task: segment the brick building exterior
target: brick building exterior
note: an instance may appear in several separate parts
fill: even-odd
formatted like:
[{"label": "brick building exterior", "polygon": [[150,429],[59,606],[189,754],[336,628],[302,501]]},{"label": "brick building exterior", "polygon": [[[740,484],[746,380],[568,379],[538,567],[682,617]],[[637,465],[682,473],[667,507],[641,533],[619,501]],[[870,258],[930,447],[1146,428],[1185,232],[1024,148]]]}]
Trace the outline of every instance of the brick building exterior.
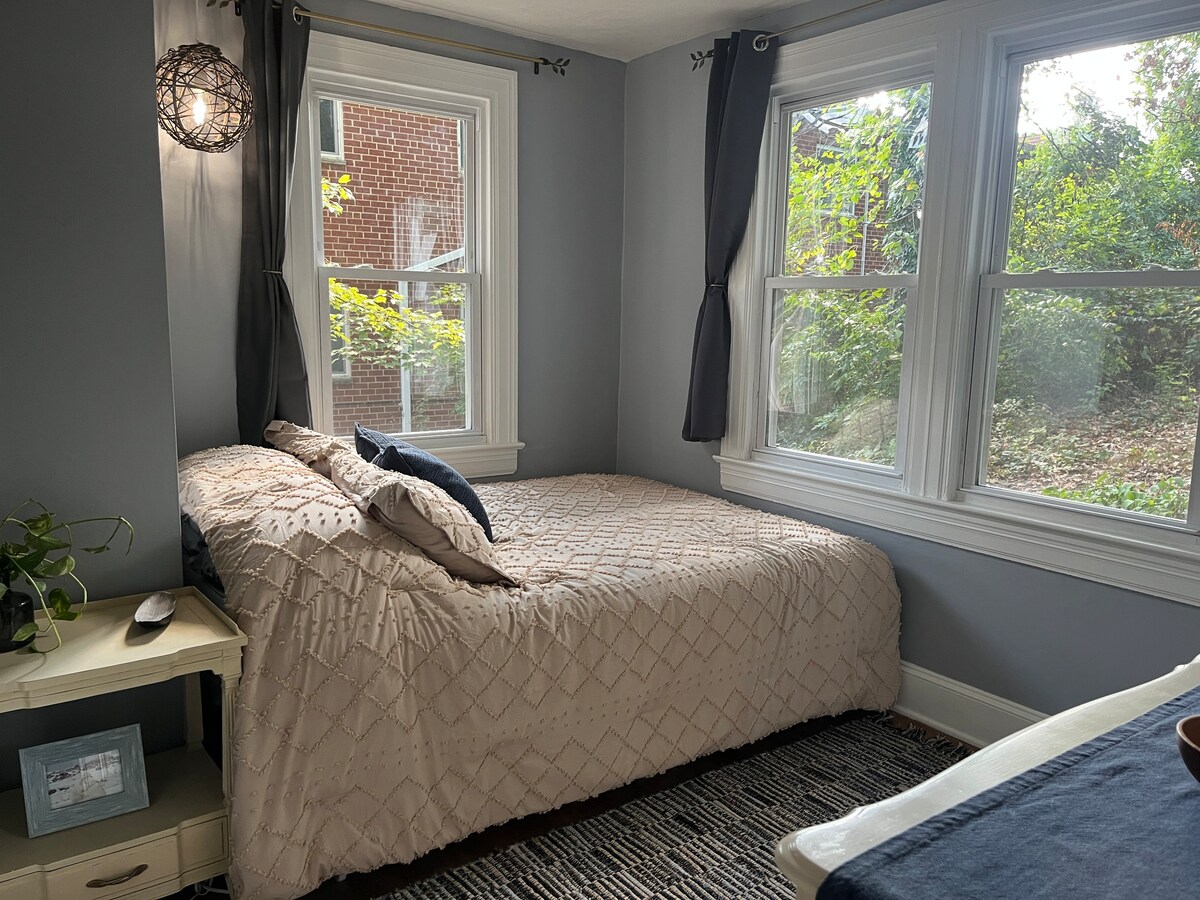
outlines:
[{"label": "brick building exterior", "polygon": [[[335,146],[328,146],[329,134],[322,130],[322,177],[334,183],[345,173],[354,199],[344,200],[342,214],[323,213],[325,257],[328,264],[405,269],[448,255],[449,259],[433,268],[442,271],[462,271],[461,251],[464,239],[464,178],[459,121],[451,118],[347,102],[330,104],[334,122]],[[410,378],[410,422],[406,430],[401,371],[365,362],[347,360],[335,364],[333,383],[334,433],[349,435],[355,422],[387,432],[443,430],[465,427],[465,392],[462,373],[413,373]],[[463,313],[455,303],[431,307],[429,300],[439,285],[424,283],[383,284],[354,279],[352,269],[340,280],[371,297],[380,287],[404,295],[410,307],[439,309],[445,318],[458,319]]]}]

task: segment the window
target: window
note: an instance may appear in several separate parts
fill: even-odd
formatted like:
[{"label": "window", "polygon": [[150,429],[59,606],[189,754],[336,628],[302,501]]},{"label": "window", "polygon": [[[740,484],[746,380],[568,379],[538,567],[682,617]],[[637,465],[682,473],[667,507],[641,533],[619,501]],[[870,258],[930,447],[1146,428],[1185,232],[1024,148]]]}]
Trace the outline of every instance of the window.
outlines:
[{"label": "window", "polygon": [[775,274],[765,280],[770,338],[766,447],[819,454],[896,469],[906,294],[915,287],[930,84],[924,83],[815,106],[784,107],[780,145],[785,147],[784,196],[777,211]]},{"label": "window", "polygon": [[331,332],[331,373],[335,384],[341,381],[346,381],[351,378],[350,364],[346,352],[347,343],[342,336],[348,326],[348,319],[344,315],[339,323],[332,323]]},{"label": "window", "polygon": [[990,269],[982,284],[982,318],[987,330],[987,372],[975,411],[981,415],[976,483],[1040,497],[1052,497],[1132,514],[1200,524],[1189,512],[1200,395],[1200,188],[1200,31],[1015,62],[1020,72],[1019,105],[1007,124],[1010,161],[1002,166],[1001,204]]},{"label": "window", "polygon": [[342,125],[342,113],[341,102],[332,98],[318,98],[319,114],[320,152],[323,161],[343,162]]},{"label": "window", "polygon": [[1191,504],[1200,414],[1200,38],[1200,11],[1182,0],[1143,0],[1134,16],[1119,2],[1046,4],[1028,0],[933,5],[781,49],[749,229],[731,279],[731,417],[719,458],[724,489],[1200,605],[1200,504]]},{"label": "window", "polygon": [[315,33],[310,44],[306,110],[301,119],[288,266],[313,383],[314,419],[323,430],[345,437],[357,423],[405,438],[434,451],[470,476],[511,473],[516,467],[515,366],[515,75],[511,72]]}]

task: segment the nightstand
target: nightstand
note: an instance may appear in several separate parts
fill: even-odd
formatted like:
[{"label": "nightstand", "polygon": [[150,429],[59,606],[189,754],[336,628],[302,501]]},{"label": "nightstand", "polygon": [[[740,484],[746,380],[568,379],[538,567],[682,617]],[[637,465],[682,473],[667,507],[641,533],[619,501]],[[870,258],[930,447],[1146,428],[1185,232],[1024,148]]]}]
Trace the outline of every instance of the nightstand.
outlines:
[{"label": "nightstand", "polygon": [[[145,809],[33,839],[28,839],[22,791],[0,793],[0,900],[153,900],[228,870],[232,715],[246,637],[234,623],[192,587],[170,591],[178,598],[174,618],[165,629],[149,631],[133,623],[133,613],[147,594],[90,602],[80,619],[60,624],[64,646],[44,656],[20,652],[0,656],[0,713],[48,706],[187,676],[187,747],[146,756],[146,774],[150,803]],[[202,749],[198,672],[213,671],[223,683],[222,741],[223,773]]]}]

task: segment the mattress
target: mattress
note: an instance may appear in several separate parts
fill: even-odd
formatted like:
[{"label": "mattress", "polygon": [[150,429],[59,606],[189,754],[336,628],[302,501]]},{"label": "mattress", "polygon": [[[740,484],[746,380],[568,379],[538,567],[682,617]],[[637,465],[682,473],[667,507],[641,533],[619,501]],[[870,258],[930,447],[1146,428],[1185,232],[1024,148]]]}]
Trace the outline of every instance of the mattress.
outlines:
[{"label": "mattress", "polygon": [[589,475],[485,485],[478,489],[496,531],[495,557],[517,586],[479,585],[460,580],[361,512],[330,480],[278,450],[234,446],[193,454],[180,463],[181,503],[204,534],[226,593],[227,609],[248,637],[234,718],[231,879],[240,898],[297,898],[331,876],[407,861],[490,825],[578,800],[720,749],[739,745],[806,719],[857,708],[887,709],[899,689],[899,595],[888,559],[871,545],[815,526],[636,477]]},{"label": "mattress", "polygon": [[1200,684],[1200,657],[1158,679],[1057,714],[986,747],[924,783],[887,800],[857,809],[839,820],[795,831],[777,844],[776,861],[795,886],[798,900],[812,900],[825,877],[841,864],[961,802],[1127,722]]}]

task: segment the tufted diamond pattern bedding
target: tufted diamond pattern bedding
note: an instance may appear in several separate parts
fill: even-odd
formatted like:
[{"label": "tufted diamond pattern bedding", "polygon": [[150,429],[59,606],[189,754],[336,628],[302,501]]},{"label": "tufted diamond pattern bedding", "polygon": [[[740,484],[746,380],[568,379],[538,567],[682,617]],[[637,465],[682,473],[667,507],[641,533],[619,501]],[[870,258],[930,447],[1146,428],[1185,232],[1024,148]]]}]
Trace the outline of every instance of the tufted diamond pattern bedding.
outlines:
[{"label": "tufted diamond pattern bedding", "polygon": [[362,514],[330,480],[281,451],[243,446],[197,452],[180,462],[181,502],[207,537],[233,616],[249,637],[235,716],[231,879],[239,898],[296,898],[331,876],[409,860],[490,825],[590,796],[716,750],[742,744],[805,719],[855,708],[888,708],[899,690],[899,593],[888,561],[877,549],[850,537],[664,484],[627,476],[583,475],[479,486],[496,531],[495,557],[518,586],[477,585],[456,579],[402,539]]}]

